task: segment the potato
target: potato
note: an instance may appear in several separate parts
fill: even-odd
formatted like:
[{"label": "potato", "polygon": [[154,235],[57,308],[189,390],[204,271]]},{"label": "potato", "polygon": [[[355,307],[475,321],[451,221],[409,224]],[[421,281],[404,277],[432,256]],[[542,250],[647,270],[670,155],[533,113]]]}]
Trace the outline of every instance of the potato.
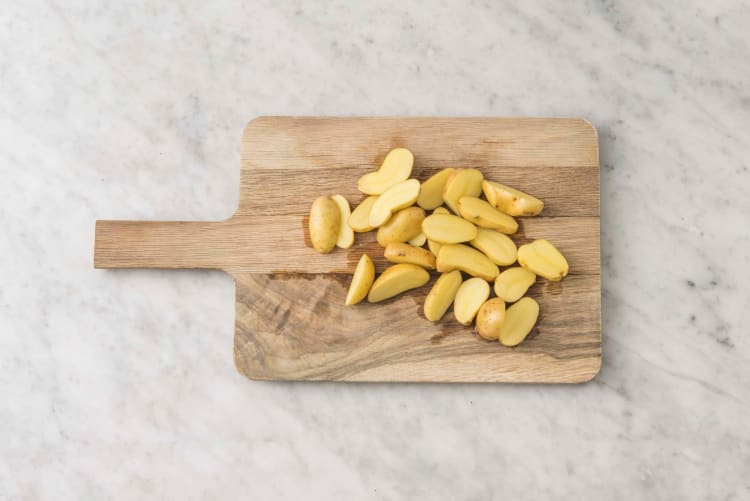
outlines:
[{"label": "potato", "polygon": [[358,189],[363,193],[370,195],[378,195],[383,193],[393,186],[409,178],[411,174],[414,160],[413,154],[407,149],[403,148],[397,148],[390,151],[386,156],[381,166],[377,171],[366,174],[358,179]]},{"label": "potato", "polygon": [[401,209],[411,206],[416,200],[418,196],[420,187],[419,181],[415,179],[411,179],[401,182],[393,186],[381,195],[378,198],[374,203],[368,218],[369,225],[375,228],[379,227],[388,221],[393,213]]},{"label": "potato", "polygon": [[417,236],[422,232],[421,227],[422,223],[425,218],[425,211],[419,207],[408,207],[397,212],[384,224],[377,230],[377,240],[380,245],[384,247],[393,242],[405,242]]},{"label": "potato", "polygon": [[569,270],[569,266],[567,261],[561,253],[548,241],[543,239],[539,239],[529,244],[523,245],[518,249],[517,258],[520,265],[525,269],[535,274],[552,281],[559,281],[567,275]]},{"label": "potato", "polygon": [[376,196],[369,196],[358,205],[348,218],[348,226],[355,232],[366,232],[375,229],[369,225],[369,216],[371,209],[378,197]]},{"label": "potato", "polygon": [[485,302],[480,308],[476,317],[476,329],[478,334],[485,339],[490,340],[498,340],[500,331],[505,319],[505,302],[500,298],[492,298]]},{"label": "potato", "polygon": [[496,278],[494,285],[495,294],[506,302],[512,303],[521,298],[536,281],[536,275],[533,273],[521,267],[513,267],[505,270]]},{"label": "potato", "polygon": [[311,241],[314,249],[321,253],[329,253],[335,246],[338,239],[341,223],[341,213],[337,203],[331,197],[325,196],[321,196],[314,201],[311,207],[309,219],[309,229]]},{"label": "potato", "polygon": [[525,297],[520,300],[508,308],[505,313],[505,319],[499,333],[499,342],[506,346],[516,346],[522,342],[532,330],[538,318],[539,312],[539,305],[535,300],[529,297]]},{"label": "potato", "polygon": [[422,232],[420,232],[420,234],[413,238],[409,240],[408,241],[409,244],[418,247],[423,247],[427,240],[426,235]]},{"label": "potato", "polygon": [[354,241],[354,232],[348,225],[348,220],[351,213],[348,201],[341,195],[333,195],[331,198],[338,206],[340,213],[340,225],[337,239],[336,246],[340,248],[347,249],[353,245]]},{"label": "potato", "polygon": [[435,256],[428,250],[418,247],[413,246],[407,243],[395,242],[387,243],[384,253],[384,257],[389,261],[395,263],[410,263],[418,265],[426,269],[431,270],[435,269]]},{"label": "potato", "polygon": [[442,245],[441,243],[433,241],[434,240],[427,240],[428,248],[436,257],[438,257],[437,256]]},{"label": "potato", "polygon": [[446,208],[441,206],[433,210],[432,214],[451,214],[451,212],[447,209]]},{"label": "potato", "polygon": [[367,295],[374,280],[375,272],[374,264],[371,259],[367,254],[363,254],[360,259],[354,272],[346,298],[345,305],[353,305],[362,301]]},{"label": "potato", "polygon": [[446,183],[443,194],[443,199],[445,203],[454,213],[459,214],[458,203],[461,197],[468,196],[477,197],[481,194],[483,177],[482,173],[478,169],[464,169],[460,170],[450,179]]},{"label": "potato", "polygon": [[469,244],[483,252],[492,262],[498,265],[505,266],[513,264],[516,260],[517,249],[515,243],[506,235],[492,229],[478,228],[477,235]]},{"label": "potato", "polygon": [[463,271],[473,276],[479,277],[485,280],[490,281],[494,280],[499,274],[499,268],[489,258],[480,252],[472,248],[462,244],[446,244],[441,247],[436,260],[436,267],[438,272],[448,272],[455,269]]},{"label": "potato", "polygon": [[470,278],[461,284],[456,294],[454,302],[454,315],[457,321],[464,325],[470,325],[482,305],[487,299],[490,293],[490,288],[488,283],[484,280],[480,278]]},{"label": "potato", "polygon": [[443,192],[447,179],[454,174],[455,169],[451,168],[445,168],[432,176],[421,185],[420,193],[416,203],[425,210],[432,210],[443,204]]},{"label": "potato", "polygon": [[488,202],[497,209],[512,216],[533,216],[537,215],[543,210],[544,204],[542,201],[528,194],[502,184],[485,180],[482,184],[482,189]]},{"label": "potato", "polygon": [[452,303],[458,290],[462,283],[461,271],[455,270],[450,272],[442,274],[435,283],[425,299],[424,308],[425,318],[433,322],[439,321],[444,315]]},{"label": "potato", "polygon": [[434,214],[426,217],[422,224],[422,230],[429,239],[440,243],[447,244],[466,242],[474,239],[477,234],[477,228],[471,223],[457,216],[446,214]]},{"label": "potato", "polygon": [[368,301],[372,303],[379,302],[390,298],[408,290],[423,286],[429,281],[430,275],[426,270],[417,265],[403,263],[405,264],[396,264],[388,268],[375,280],[370,289],[368,296]]},{"label": "potato", "polygon": [[465,219],[475,224],[480,227],[494,229],[506,234],[512,234],[516,232],[518,228],[518,224],[511,216],[499,211],[493,207],[487,202],[476,197],[460,197],[458,204],[458,208],[461,216]]}]

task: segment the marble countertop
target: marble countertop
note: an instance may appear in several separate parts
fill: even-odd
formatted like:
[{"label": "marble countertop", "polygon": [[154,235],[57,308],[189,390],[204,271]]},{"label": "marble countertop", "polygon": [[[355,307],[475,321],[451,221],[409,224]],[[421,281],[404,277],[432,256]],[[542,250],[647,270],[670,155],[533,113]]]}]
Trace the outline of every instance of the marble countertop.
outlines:
[{"label": "marble countertop", "polygon": [[[0,16],[0,499],[729,499],[750,499],[750,237],[750,10],[744,2],[555,2],[175,2],[117,3],[34,1],[5,4]],[[604,361],[600,375],[588,384],[570,386],[253,383],[236,373],[232,362],[233,282],[220,272],[104,271],[91,268],[94,219],[221,219],[231,214],[237,202],[240,133],[247,120],[262,114],[371,115],[583,116],[600,130],[601,169]]]}]

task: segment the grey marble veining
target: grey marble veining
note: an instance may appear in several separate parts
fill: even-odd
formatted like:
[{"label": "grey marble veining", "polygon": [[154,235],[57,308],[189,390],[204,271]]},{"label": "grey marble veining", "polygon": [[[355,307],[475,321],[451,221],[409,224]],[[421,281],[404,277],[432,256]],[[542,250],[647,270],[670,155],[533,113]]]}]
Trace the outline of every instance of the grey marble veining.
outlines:
[{"label": "grey marble veining", "polygon": [[[119,2],[6,2],[0,9],[0,494],[0,499],[750,499],[750,237],[750,9],[745,2],[330,2]],[[237,202],[240,131],[249,118],[263,114],[585,116],[598,127],[601,145],[604,365],[594,382],[578,386],[280,384],[251,382],[236,374],[232,362],[233,283],[219,272],[98,271],[91,269],[94,219],[219,219],[231,214]]]}]

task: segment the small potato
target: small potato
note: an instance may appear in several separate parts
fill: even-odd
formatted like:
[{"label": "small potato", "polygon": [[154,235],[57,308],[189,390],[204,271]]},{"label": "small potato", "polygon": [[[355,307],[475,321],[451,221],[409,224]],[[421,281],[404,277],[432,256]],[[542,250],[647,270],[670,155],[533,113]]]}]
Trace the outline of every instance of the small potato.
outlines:
[{"label": "small potato", "polygon": [[509,307],[505,314],[505,319],[499,333],[499,340],[501,344],[512,347],[521,343],[531,331],[536,323],[539,313],[539,305],[535,300],[529,297],[524,297],[516,303]]},{"label": "small potato", "polygon": [[512,264],[516,261],[517,249],[515,243],[506,235],[492,229],[478,228],[477,235],[469,244],[481,251],[494,263],[501,266],[507,266]]},{"label": "small potato", "polygon": [[331,197],[325,196],[321,196],[314,201],[311,207],[309,219],[309,229],[311,241],[314,249],[321,253],[330,253],[336,244],[338,239],[341,222],[341,213],[338,205]]},{"label": "small potato", "polygon": [[462,283],[457,292],[454,302],[454,315],[457,321],[464,325],[470,325],[482,305],[488,299],[490,292],[490,288],[488,283],[484,280],[480,278],[471,278]]},{"label": "small potato", "polygon": [[568,262],[558,249],[553,246],[549,241],[542,239],[538,239],[531,243],[523,245],[518,249],[517,258],[520,265],[525,269],[535,274],[552,281],[559,281],[567,275],[569,270]]},{"label": "small potato", "polygon": [[433,214],[424,219],[422,226],[422,230],[428,239],[445,244],[451,244],[471,241],[477,236],[477,228],[471,223],[457,216],[448,214]]},{"label": "small potato", "polygon": [[443,204],[443,192],[447,179],[453,175],[456,170],[452,168],[445,168],[432,176],[421,185],[420,193],[416,203],[425,210],[432,210]]},{"label": "small potato", "polygon": [[348,219],[348,226],[355,232],[365,232],[370,231],[375,228],[369,225],[369,216],[371,209],[378,197],[376,196],[369,196],[358,205],[351,214]]},{"label": "small potato", "polygon": [[441,248],[443,244],[440,243],[432,240],[430,240],[428,238],[427,242],[429,250],[437,257]]},{"label": "small potato", "polygon": [[372,303],[379,302],[390,298],[408,290],[423,286],[428,282],[430,277],[429,272],[419,266],[412,264],[395,264],[384,271],[374,282],[371,287],[368,296],[368,301]]},{"label": "small potato", "polygon": [[371,259],[367,254],[363,254],[360,259],[355,270],[347,295],[345,303],[347,306],[356,304],[362,301],[367,295],[374,280],[375,272],[374,264]]},{"label": "small potato", "polygon": [[499,275],[499,268],[489,258],[477,250],[462,244],[446,244],[441,246],[436,262],[437,271],[442,272],[448,272],[456,269],[491,282]]},{"label": "small potato", "polygon": [[358,189],[362,192],[369,195],[378,195],[383,193],[393,186],[409,178],[411,174],[414,160],[413,154],[407,149],[403,148],[397,148],[390,151],[386,156],[380,168],[376,171],[363,175],[358,181]]},{"label": "small potato", "polygon": [[408,263],[415,264],[429,270],[435,270],[435,256],[429,251],[420,247],[413,246],[407,243],[395,242],[391,242],[385,247],[384,256],[388,261],[395,263]]},{"label": "small potato", "polygon": [[488,201],[492,206],[501,211],[512,216],[533,216],[537,215],[543,210],[544,204],[542,201],[528,194],[502,184],[485,180],[482,184],[482,189]]},{"label": "small potato", "polygon": [[444,315],[454,300],[457,292],[462,283],[461,271],[455,270],[450,272],[442,274],[435,283],[426,298],[424,305],[424,310],[425,318],[433,322],[439,321]]},{"label": "small potato", "polygon": [[377,230],[377,240],[380,245],[384,247],[393,242],[405,242],[419,235],[422,231],[421,226],[425,216],[424,210],[419,207],[408,207],[397,212],[383,225]]},{"label": "small potato", "polygon": [[482,191],[482,187],[483,175],[479,170],[471,168],[458,170],[453,177],[449,179],[446,183],[443,194],[443,199],[445,203],[454,213],[459,214],[458,205],[460,198],[465,196],[478,197]]},{"label": "small potato", "polygon": [[500,331],[505,319],[505,302],[499,298],[492,298],[485,302],[480,308],[477,314],[476,321],[476,325],[477,333],[486,340],[498,340]]},{"label": "small potato", "polygon": [[338,195],[338,194],[331,197],[334,202],[336,202],[340,212],[340,221],[339,234],[338,234],[336,246],[340,248],[347,249],[351,247],[354,243],[354,231],[349,227],[348,222],[351,213],[349,203],[342,195]]},{"label": "small potato", "polygon": [[418,180],[414,179],[408,179],[393,186],[379,196],[373,205],[368,218],[369,225],[374,228],[379,227],[387,222],[391,217],[393,213],[401,209],[411,206],[416,200],[419,194],[420,184]]},{"label": "small potato", "polygon": [[494,288],[495,294],[506,302],[512,303],[520,299],[536,281],[536,275],[533,273],[521,267],[513,267],[505,270],[495,279]]},{"label": "small potato", "polygon": [[518,228],[518,223],[510,216],[496,209],[487,202],[476,197],[460,197],[458,204],[458,208],[461,216],[465,219],[475,224],[479,227],[493,229],[505,234],[512,234],[516,232]]},{"label": "small potato", "polygon": [[451,212],[447,209],[445,207],[441,206],[433,210],[432,214],[451,214]]},{"label": "small potato", "polygon": [[420,232],[420,234],[413,238],[409,240],[408,241],[409,244],[418,247],[423,247],[427,240],[426,235],[422,232]]}]

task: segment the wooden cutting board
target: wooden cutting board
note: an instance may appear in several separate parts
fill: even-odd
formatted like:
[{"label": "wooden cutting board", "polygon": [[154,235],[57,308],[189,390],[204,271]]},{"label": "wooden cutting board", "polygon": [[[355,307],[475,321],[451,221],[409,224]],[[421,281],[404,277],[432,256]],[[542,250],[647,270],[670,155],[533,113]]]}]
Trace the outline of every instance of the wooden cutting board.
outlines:
[{"label": "wooden cutting board", "polygon": [[[218,222],[97,221],[94,259],[96,268],[207,268],[224,270],[236,280],[234,360],[239,372],[255,380],[307,380],[447,382],[584,382],[594,377],[601,365],[599,172],[597,132],[583,119],[551,118],[363,118],[262,117],[249,122],[242,135],[239,208],[229,220]],[[309,206],[318,195],[342,193],[354,207],[365,197],[356,190],[356,179],[379,166],[385,154],[394,147],[408,147],[415,155],[413,176],[423,181],[443,167],[478,167],[486,178],[514,186],[545,201],[545,209],[540,217],[519,218],[519,233],[513,237],[518,245],[543,237],[553,242],[569,260],[571,274],[559,284],[539,279],[529,292],[542,307],[539,322],[526,341],[514,349],[481,339],[474,331],[457,323],[450,312],[438,325],[425,320],[422,310],[424,299],[435,278],[426,286],[383,303],[343,306],[351,274],[363,251],[374,259],[378,274],[387,266],[373,233],[358,234],[353,248],[322,255],[312,251],[307,228]]]}]

